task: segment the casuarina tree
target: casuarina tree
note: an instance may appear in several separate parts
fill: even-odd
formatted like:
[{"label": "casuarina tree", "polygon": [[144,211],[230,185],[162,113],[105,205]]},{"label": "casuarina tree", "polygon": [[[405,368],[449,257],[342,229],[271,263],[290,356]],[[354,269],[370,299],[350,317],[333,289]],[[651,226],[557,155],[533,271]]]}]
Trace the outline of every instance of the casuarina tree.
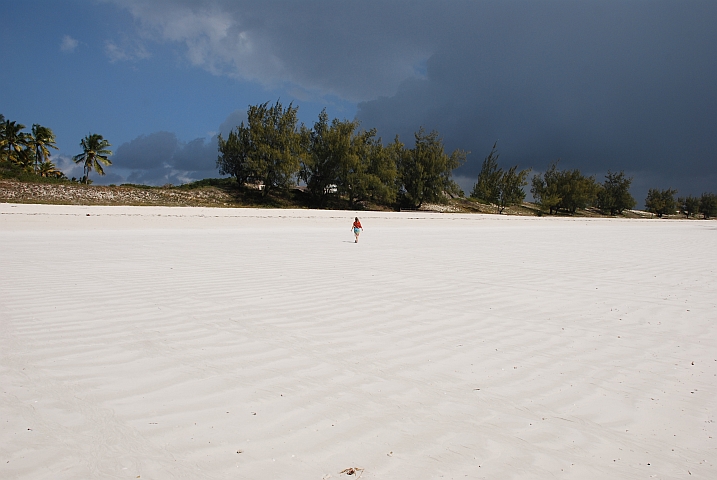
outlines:
[{"label": "casuarina tree", "polygon": [[308,190],[314,199],[323,204],[331,193],[333,187],[337,187],[340,181],[341,168],[351,154],[353,136],[359,122],[333,119],[330,123],[325,109],[320,113],[318,121],[314,125],[313,129],[309,132],[308,151],[301,164],[299,176],[306,184]]},{"label": "casuarina tree", "polygon": [[460,150],[456,150],[449,155],[445,153],[443,141],[435,130],[427,134],[421,127],[415,134],[415,145],[413,149],[404,151],[399,160],[398,171],[400,185],[404,200],[408,204],[413,207],[419,207],[425,202],[436,201],[440,199],[444,193],[457,194],[460,190],[458,186],[452,179],[452,171],[465,162],[467,152]]},{"label": "casuarina tree", "polygon": [[220,133],[218,137],[218,143],[219,155],[217,161],[217,167],[221,175],[229,175],[235,177],[238,183],[241,184],[253,180],[249,164],[250,147],[249,136],[249,130],[243,123],[235,129],[232,129],[225,140]]},{"label": "casuarina tree", "polygon": [[699,212],[702,214],[704,219],[709,219],[709,218],[717,216],[717,195],[713,193],[703,193],[700,198]]},{"label": "casuarina tree", "polygon": [[620,214],[625,210],[635,208],[636,202],[630,193],[629,189],[632,181],[632,177],[626,177],[623,171],[619,172],[614,172],[608,171],[604,181],[598,192],[596,206],[604,212],[608,212],[612,215]]},{"label": "casuarina tree", "polygon": [[664,190],[654,189],[649,189],[645,202],[645,204],[647,211],[656,214],[661,218],[666,214],[674,214],[677,208],[674,196],[678,191],[669,188]]},{"label": "casuarina tree", "polygon": [[517,171],[517,165],[510,168],[502,174],[499,185],[499,196],[497,204],[499,213],[503,212],[505,208],[512,205],[521,204],[525,198],[525,192],[523,187],[527,185],[527,179],[530,169]]},{"label": "casuarina tree", "polygon": [[550,214],[563,210],[574,213],[579,209],[583,209],[593,204],[598,193],[599,187],[592,176],[586,177],[578,170],[557,170],[558,161],[552,163],[544,174],[533,175],[531,192],[534,198],[543,209],[548,209]]},{"label": "casuarina tree", "polygon": [[679,209],[681,214],[685,215],[686,218],[693,216],[699,211],[700,199],[701,198],[690,195],[686,197],[679,197],[677,201],[677,205]]},{"label": "casuarina tree", "polygon": [[472,190],[470,196],[473,198],[493,204],[497,204],[500,197],[500,184],[503,173],[502,169],[498,167],[497,161],[499,157],[496,147],[498,143],[494,143],[491,151],[488,156],[484,159],[477,181]]},{"label": "casuarina tree", "polygon": [[502,213],[508,206],[521,203],[525,197],[525,193],[523,187],[528,184],[526,180],[530,170],[517,171],[517,166],[510,167],[506,172],[498,166],[497,161],[499,155],[496,148],[498,143],[494,143],[493,147],[488,156],[484,159],[480,173],[471,193],[471,197],[494,205],[498,208],[498,213]]},{"label": "casuarina tree", "polygon": [[291,104],[285,109],[278,100],[274,105],[270,106],[266,103],[255,106],[250,106],[247,113],[249,134],[248,135],[249,150],[248,161],[249,170],[255,178],[263,183],[264,187],[263,194],[267,195],[271,188],[288,188],[295,179],[299,171],[301,159],[306,155],[305,131],[299,128],[297,115],[298,109]]}]

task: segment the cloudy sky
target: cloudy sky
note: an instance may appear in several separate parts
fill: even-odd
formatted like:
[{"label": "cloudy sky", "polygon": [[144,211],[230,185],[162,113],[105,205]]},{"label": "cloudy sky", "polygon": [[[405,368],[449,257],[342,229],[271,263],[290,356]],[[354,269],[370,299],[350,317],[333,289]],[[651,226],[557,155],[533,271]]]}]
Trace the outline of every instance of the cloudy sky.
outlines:
[{"label": "cloudy sky", "polygon": [[558,158],[562,168],[578,168],[601,179],[608,170],[623,170],[634,178],[633,192],[641,206],[647,188],[677,188],[683,195],[717,190],[717,20],[717,3],[713,0],[619,0],[366,1],[106,0],[24,1],[0,3],[0,114],[29,126],[36,122],[54,129],[60,148],[54,159],[70,175],[81,175],[68,158],[80,152],[79,141],[89,133],[100,133],[114,145],[113,165],[98,183],[175,183],[215,176],[216,133],[227,132],[240,122],[248,105],[278,100],[298,104],[300,120],[311,126],[324,106],[331,117],[358,118],[366,128],[376,127],[386,141],[398,136],[410,146],[413,133],[421,126],[441,132],[448,149],[460,148],[471,151],[466,164],[455,172],[464,189],[469,189],[493,143],[497,140],[503,166],[517,164],[540,172]]}]

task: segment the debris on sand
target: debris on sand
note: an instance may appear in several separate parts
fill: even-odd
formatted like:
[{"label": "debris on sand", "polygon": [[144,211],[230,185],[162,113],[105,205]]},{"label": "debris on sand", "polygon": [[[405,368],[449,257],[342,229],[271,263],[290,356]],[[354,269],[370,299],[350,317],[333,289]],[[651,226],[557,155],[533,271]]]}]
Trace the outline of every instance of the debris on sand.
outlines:
[{"label": "debris on sand", "polygon": [[356,478],[360,478],[361,474],[363,473],[364,469],[359,467],[351,467],[338,472],[341,474],[352,475],[356,475]]}]

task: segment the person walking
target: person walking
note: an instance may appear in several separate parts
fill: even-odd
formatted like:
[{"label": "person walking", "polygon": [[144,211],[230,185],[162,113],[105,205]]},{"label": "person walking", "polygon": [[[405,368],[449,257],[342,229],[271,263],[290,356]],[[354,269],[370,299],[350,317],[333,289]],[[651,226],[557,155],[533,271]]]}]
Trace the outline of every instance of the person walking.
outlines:
[{"label": "person walking", "polygon": [[360,234],[363,229],[358,217],[355,217],[355,221],[353,223],[352,229],[355,236],[355,243],[358,243],[359,237]]}]

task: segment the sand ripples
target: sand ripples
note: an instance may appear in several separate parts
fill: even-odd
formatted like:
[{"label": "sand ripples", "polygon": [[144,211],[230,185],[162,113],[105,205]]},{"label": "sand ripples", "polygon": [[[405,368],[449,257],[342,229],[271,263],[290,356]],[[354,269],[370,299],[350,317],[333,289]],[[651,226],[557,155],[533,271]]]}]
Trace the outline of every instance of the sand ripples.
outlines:
[{"label": "sand ripples", "polygon": [[715,260],[696,261],[692,255],[660,254],[687,233],[695,249],[714,249],[715,241],[701,225],[634,222],[494,221],[432,217],[413,221],[368,217],[360,245],[352,244],[348,224],[333,213],[263,228],[261,219],[224,219],[221,228],[162,229],[41,230],[1,233],[0,283],[2,410],[2,477],[65,478],[89,477],[164,478],[319,478],[351,466],[365,467],[364,478],[545,478],[567,472],[573,478],[633,478],[658,472],[666,477],[716,472],[703,458],[715,454],[714,426],[716,361]]}]

